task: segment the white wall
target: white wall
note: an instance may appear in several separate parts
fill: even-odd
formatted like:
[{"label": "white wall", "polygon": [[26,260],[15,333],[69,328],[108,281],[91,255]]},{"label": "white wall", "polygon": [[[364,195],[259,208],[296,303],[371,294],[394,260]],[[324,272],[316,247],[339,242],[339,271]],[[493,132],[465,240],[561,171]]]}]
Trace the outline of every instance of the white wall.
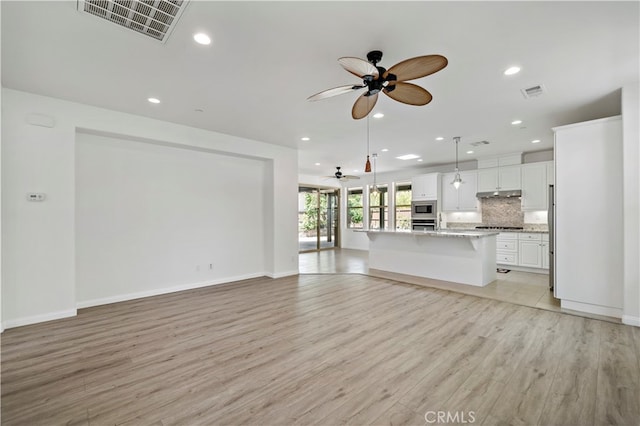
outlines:
[{"label": "white wall", "polygon": [[[4,331],[4,324],[2,320],[2,262],[0,261],[0,333]],[[1,178],[2,172],[1,168],[2,146],[2,136],[0,131],[0,189],[2,184]],[[2,89],[0,85],[0,129],[2,126]],[[2,218],[1,197],[0,198],[0,235],[2,235],[2,231],[1,227],[2,222]],[[1,53],[0,56],[0,83],[2,80],[2,76]],[[2,245],[0,241],[0,259],[2,258]],[[1,27],[0,30],[0,46],[2,45],[1,40]],[[1,21],[1,8],[0,6],[0,23]]]},{"label": "white wall", "polygon": [[639,129],[640,111],[639,103],[640,84],[637,82],[623,87],[622,94],[623,140],[623,169],[624,173],[623,186],[624,259],[624,302],[622,319],[624,323],[640,326],[640,191],[640,133]]},{"label": "white wall", "polygon": [[[130,139],[180,145],[233,157],[244,156],[263,162],[266,179],[265,202],[255,211],[265,219],[263,260],[265,274],[276,277],[297,273],[297,152],[292,149],[127,114],[7,89],[3,89],[2,132],[2,263],[2,316],[6,328],[75,314],[78,299],[75,290],[75,147],[77,132],[117,135],[124,135],[123,139]],[[32,113],[42,114],[56,120],[53,128],[29,125],[25,118]],[[42,203],[28,203],[25,198],[26,192],[45,192],[48,199]],[[238,237],[250,243],[248,233],[238,230]]]},{"label": "white wall", "polygon": [[180,147],[171,147],[79,132],[76,139],[75,175],[76,189],[75,195],[76,297],[79,306],[90,306],[183,287],[257,276],[264,275],[264,216],[256,213],[264,203],[266,165],[264,161],[227,156]]}]

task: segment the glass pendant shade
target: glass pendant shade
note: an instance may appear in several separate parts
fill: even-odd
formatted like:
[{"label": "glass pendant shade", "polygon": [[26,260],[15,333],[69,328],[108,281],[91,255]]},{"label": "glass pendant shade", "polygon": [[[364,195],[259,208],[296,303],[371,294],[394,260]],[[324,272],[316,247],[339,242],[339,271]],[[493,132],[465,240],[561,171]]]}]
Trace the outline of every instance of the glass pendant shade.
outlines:
[{"label": "glass pendant shade", "polygon": [[455,177],[453,181],[453,185],[455,189],[458,189],[460,186],[462,182],[462,180],[459,174],[460,173],[456,173]]},{"label": "glass pendant shade", "polygon": [[367,158],[364,171],[367,173],[371,172],[371,165],[369,157],[369,155],[367,155]]}]

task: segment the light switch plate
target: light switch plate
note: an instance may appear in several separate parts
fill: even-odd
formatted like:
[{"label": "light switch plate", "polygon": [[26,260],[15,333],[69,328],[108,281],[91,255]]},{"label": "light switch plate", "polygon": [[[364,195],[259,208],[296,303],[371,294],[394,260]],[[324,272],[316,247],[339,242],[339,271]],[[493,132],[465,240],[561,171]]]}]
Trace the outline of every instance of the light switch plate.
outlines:
[{"label": "light switch plate", "polygon": [[46,194],[42,193],[28,193],[27,196],[27,200],[30,201],[35,201],[40,202],[45,200],[46,198]]}]

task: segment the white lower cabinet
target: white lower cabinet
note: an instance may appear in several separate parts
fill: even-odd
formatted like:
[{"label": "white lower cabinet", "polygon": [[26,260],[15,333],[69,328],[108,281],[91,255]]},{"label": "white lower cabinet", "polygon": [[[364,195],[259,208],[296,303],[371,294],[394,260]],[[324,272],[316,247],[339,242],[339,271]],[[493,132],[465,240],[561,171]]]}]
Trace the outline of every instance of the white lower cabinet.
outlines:
[{"label": "white lower cabinet", "polygon": [[496,237],[497,255],[496,257],[498,265],[503,265],[520,266],[530,268],[549,269],[549,257],[548,234],[544,233],[501,233]]},{"label": "white lower cabinet", "polygon": [[496,260],[497,264],[506,265],[518,265],[518,248],[517,233],[500,233],[496,238]]},{"label": "white lower cabinet", "polygon": [[541,241],[519,241],[519,265],[528,267],[537,268],[542,268]]}]

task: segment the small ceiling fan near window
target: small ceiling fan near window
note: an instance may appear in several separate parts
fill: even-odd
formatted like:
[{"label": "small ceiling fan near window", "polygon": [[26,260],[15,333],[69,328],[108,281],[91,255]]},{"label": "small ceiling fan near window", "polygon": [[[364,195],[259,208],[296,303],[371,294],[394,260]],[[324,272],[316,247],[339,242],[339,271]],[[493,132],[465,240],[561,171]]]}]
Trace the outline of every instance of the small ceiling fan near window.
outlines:
[{"label": "small ceiling fan near window", "polygon": [[382,52],[375,50],[367,54],[367,61],[354,57],[345,57],[337,59],[341,66],[354,75],[363,79],[362,85],[347,85],[325,90],[309,97],[308,101],[315,101],[346,93],[357,91],[366,88],[366,92],[357,99],[352,108],[352,118],[359,119],[366,117],[374,107],[377,101],[378,95],[381,91],[391,98],[402,103],[419,106],[428,104],[432,100],[432,96],[426,89],[406,81],[424,77],[439,71],[448,65],[448,60],[444,56],[438,55],[419,56],[405,60],[387,69],[377,65],[382,58]]},{"label": "small ceiling fan near window", "polygon": [[346,175],[342,173],[341,168],[340,166],[336,166],[336,171],[333,176],[325,176],[325,178],[334,178],[339,180],[340,181],[344,181],[360,179],[358,176],[350,175]]}]

